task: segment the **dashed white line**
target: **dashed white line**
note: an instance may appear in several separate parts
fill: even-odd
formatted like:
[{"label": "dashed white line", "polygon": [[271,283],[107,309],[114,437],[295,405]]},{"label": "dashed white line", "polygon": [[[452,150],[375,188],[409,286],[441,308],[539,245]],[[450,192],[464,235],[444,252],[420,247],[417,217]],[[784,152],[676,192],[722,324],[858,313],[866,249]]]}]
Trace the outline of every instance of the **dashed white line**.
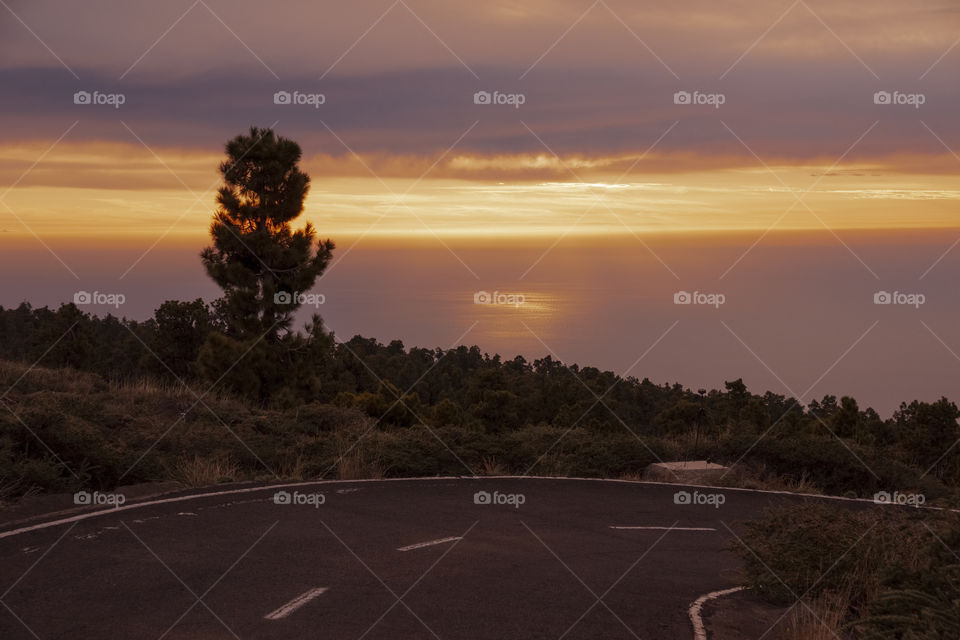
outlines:
[{"label": "dashed white line", "polygon": [[306,592],[270,613],[263,617],[264,619],[271,620],[277,620],[285,618],[295,611],[326,591],[327,587],[317,587]]},{"label": "dashed white line", "polygon": [[701,613],[703,605],[709,600],[740,591],[747,587],[740,586],[736,587],[712,592],[699,597],[689,608],[689,616],[694,629],[694,640],[707,640],[706,630],[702,618]]},{"label": "dashed white line", "polygon": [[462,539],[462,536],[458,536],[454,537],[450,537],[414,544],[398,548],[397,551],[408,551],[422,548],[457,541]]},{"label": "dashed white line", "polygon": [[[483,481],[502,480],[569,481],[640,486],[680,487],[711,489],[721,489],[726,492],[737,492],[762,495],[779,495],[797,498],[805,498],[876,504],[872,498],[853,498],[827,495],[704,485],[613,479],[554,476],[547,477],[506,475],[502,476],[435,476],[426,477],[344,480],[317,480],[292,483],[274,484],[218,491],[210,491],[175,497],[146,500],[142,502],[128,503],[118,507],[100,510],[24,526],[16,529],[0,532],[0,539],[98,517],[133,509],[140,509],[168,503],[207,499],[213,497],[271,491],[279,489],[323,485],[370,483],[417,483],[442,482],[449,487],[450,480]],[[960,512],[958,509],[948,509],[923,505],[920,509],[940,511]],[[231,504],[263,501],[261,500],[238,501]],[[895,503],[883,503],[888,506],[896,506]]]},{"label": "dashed white line", "polygon": [[615,526],[611,525],[610,528],[617,530],[660,530],[683,531],[716,531],[716,528],[702,527],[678,527],[656,526]]}]

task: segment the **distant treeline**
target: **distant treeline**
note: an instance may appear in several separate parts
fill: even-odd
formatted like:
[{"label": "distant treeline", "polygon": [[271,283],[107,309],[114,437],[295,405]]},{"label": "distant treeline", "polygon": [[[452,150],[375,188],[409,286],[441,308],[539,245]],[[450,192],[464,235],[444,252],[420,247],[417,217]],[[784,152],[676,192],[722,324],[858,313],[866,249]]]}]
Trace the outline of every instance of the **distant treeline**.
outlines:
[{"label": "distant treeline", "polygon": [[54,368],[69,367],[121,383],[147,379],[173,385],[185,384],[197,392],[228,393],[264,409],[286,411],[317,404],[357,409],[377,421],[379,430],[401,430],[423,424],[433,427],[456,427],[495,436],[537,426],[597,434],[631,434],[636,440],[669,439],[685,449],[682,454],[765,468],[796,482],[808,481],[822,490],[863,492],[915,488],[928,483],[954,488],[960,480],[957,406],[945,398],[932,403],[915,401],[904,404],[886,421],[870,408],[861,410],[854,398],[827,396],[803,406],[794,399],[773,393],[752,394],[738,378],[702,395],[679,384],[659,384],[590,367],[564,364],[548,356],[531,362],[519,356],[509,360],[483,353],[477,346],[448,349],[406,348],[398,339],[385,345],[360,335],[341,343],[315,318],[302,332],[288,331],[269,339],[244,339],[227,335],[215,308],[198,301],[163,303],[153,318],[142,322],[90,315],[71,303],[54,310],[24,304],[14,309],[0,308],[0,359]]}]

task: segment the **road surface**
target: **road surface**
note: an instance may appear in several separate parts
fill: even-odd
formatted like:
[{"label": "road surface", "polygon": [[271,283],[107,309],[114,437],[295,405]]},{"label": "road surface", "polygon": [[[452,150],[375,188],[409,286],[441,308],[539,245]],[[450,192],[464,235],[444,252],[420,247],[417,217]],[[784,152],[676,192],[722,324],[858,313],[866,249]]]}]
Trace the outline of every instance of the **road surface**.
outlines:
[{"label": "road surface", "polygon": [[116,638],[179,639],[237,638],[423,639],[585,638],[687,639],[694,635],[687,609],[700,595],[740,585],[739,562],[728,549],[740,521],[751,518],[775,502],[801,499],[768,493],[613,481],[499,478],[304,483],[297,486],[224,488],[176,495],[72,520],[64,516],[5,526],[0,537],[0,639]]}]

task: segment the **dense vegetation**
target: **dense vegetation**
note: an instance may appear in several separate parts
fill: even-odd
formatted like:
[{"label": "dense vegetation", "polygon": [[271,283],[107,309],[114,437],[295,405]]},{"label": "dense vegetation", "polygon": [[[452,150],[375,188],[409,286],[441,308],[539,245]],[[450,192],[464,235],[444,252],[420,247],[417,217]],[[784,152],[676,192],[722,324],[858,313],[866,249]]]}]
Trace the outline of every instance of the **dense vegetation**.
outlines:
[{"label": "dense vegetation", "polygon": [[166,301],[147,322],[88,315],[72,303],[59,307],[0,309],[0,404],[0,497],[38,489],[99,488],[176,476],[196,482],[244,477],[456,474],[499,471],[592,476],[635,475],[657,460],[705,458],[736,465],[726,481],[866,496],[878,491],[923,491],[929,499],[951,496],[960,481],[959,408],[949,400],[905,404],[887,421],[851,398],[827,396],[804,407],[795,399],[771,393],[751,394],[739,378],[707,393],[560,362],[548,357],[530,362],[519,356],[507,361],[469,346],[452,349],[407,348],[398,340],[385,345],[362,336],[339,342],[315,315],[302,331],[293,330],[293,318],[335,250],[333,241],[318,238],[310,222],[295,230],[291,223],[301,215],[311,178],[300,170],[301,147],[267,129],[253,128],[227,142],[209,245],[200,255],[205,270],[224,292],[214,303]]},{"label": "dense vegetation", "polygon": [[[739,465],[725,480],[869,497],[879,490],[920,490],[930,499],[949,497],[958,481],[957,406],[946,400],[905,404],[888,420],[850,399],[827,396],[804,407],[789,397],[751,394],[739,379],[702,396],[679,385],[659,384],[544,358],[531,362],[483,354],[476,346],[447,350],[404,347],[398,340],[386,345],[358,336],[341,343],[316,321],[303,333],[286,333],[274,344],[260,342],[233,360],[214,351],[223,344],[215,311],[199,301],[165,303],[146,323],[88,315],[70,303],[58,309],[0,308],[0,354],[4,412],[0,414],[0,483],[14,494],[33,489],[67,489],[84,483],[97,488],[170,477],[185,459],[225,460],[233,479],[295,474],[308,476],[344,474],[339,456],[346,451],[372,475],[419,475],[481,473],[491,468],[504,472],[618,477],[637,473],[657,459],[705,458]],[[41,365],[27,376],[25,363]],[[364,434],[362,446],[349,449]]]},{"label": "dense vegetation", "polygon": [[960,579],[960,562],[954,549],[960,546],[960,517],[957,513],[890,507],[853,510],[846,506],[829,506],[820,501],[808,501],[803,504],[773,508],[757,521],[747,524],[745,534],[731,545],[745,562],[748,584],[756,593],[775,604],[791,607],[786,623],[798,638],[847,638],[850,631],[867,640],[930,640],[960,637],[960,607],[957,596]]}]

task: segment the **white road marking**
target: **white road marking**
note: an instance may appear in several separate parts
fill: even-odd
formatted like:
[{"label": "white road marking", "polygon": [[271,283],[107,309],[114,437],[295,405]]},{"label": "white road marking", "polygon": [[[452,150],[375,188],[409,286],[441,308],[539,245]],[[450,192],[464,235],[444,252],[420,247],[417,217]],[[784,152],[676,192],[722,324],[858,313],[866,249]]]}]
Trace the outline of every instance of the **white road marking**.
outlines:
[{"label": "white road marking", "polygon": [[[119,507],[84,513],[1,532],[0,539],[79,521],[113,514],[123,511],[177,502],[190,501],[219,496],[243,494],[289,488],[337,484],[442,482],[451,480],[471,480],[475,481],[510,480],[563,481],[622,484],[638,486],[655,486],[718,489],[728,492],[805,497],[816,499],[876,504],[873,499],[812,494],[773,490],[763,490],[690,484],[594,478],[582,478],[559,476],[542,477],[532,476],[440,476],[405,478],[391,478],[348,480],[320,480],[278,484],[271,484],[260,486],[198,493],[170,498],[162,498],[133,503],[127,503]],[[927,506],[918,507],[927,510],[960,512],[960,510]],[[263,500],[252,500],[244,502],[257,502]],[[883,504],[896,506],[893,502]],[[445,482],[445,487],[451,483]]]},{"label": "white road marking", "polygon": [[618,530],[662,530],[685,531],[716,531],[716,529],[707,527],[678,527],[656,526],[615,526],[611,525],[610,528]]},{"label": "white road marking", "polygon": [[736,587],[712,592],[699,597],[689,608],[689,614],[694,630],[694,640],[707,640],[706,630],[701,615],[703,605],[709,600],[740,591],[747,587],[740,586]]},{"label": "white road marking", "polygon": [[403,547],[397,548],[397,551],[408,551],[431,546],[447,543],[463,539],[460,535],[456,537],[450,537],[414,544]]},{"label": "white road marking", "polygon": [[[24,527],[0,533],[0,539],[29,532],[111,514],[123,511],[164,504],[195,500],[211,497],[249,493],[295,487],[310,486],[327,483],[347,482],[349,481],[309,481],[305,482],[261,486],[246,488],[199,493],[169,498],[164,498],[135,503],[128,503],[121,506],[92,512],[88,512],[73,516]],[[141,523],[147,520],[158,519],[159,515],[151,518],[134,520],[133,522]],[[351,482],[366,482],[363,480],[352,480]]]},{"label": "white road marking", "polygon": [[271,620],[277,620],[285,618],[295,611],[326,591],[326,587],[318,587],[307,591],[274,611],[264,616],[264,619]]}]

